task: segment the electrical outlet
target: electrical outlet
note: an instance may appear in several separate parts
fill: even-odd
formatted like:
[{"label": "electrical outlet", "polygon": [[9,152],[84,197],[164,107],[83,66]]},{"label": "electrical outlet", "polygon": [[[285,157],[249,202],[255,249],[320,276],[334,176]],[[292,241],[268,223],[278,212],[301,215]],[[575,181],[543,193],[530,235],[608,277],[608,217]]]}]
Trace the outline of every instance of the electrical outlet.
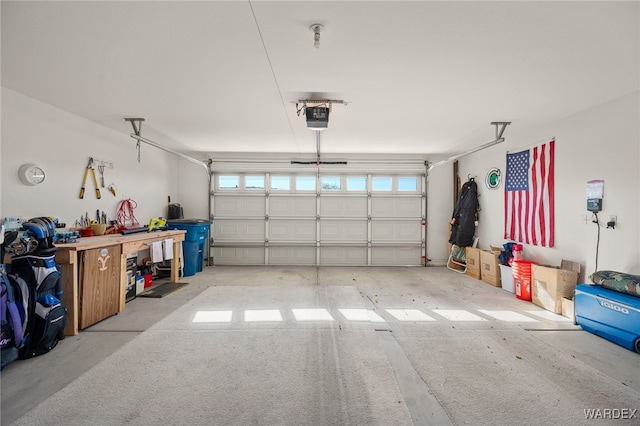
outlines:
[{"label": "electrical outlet", "polygon": [[610,218],[610,219],[607,223],[607,228],[615,229],[615,227],[617,223],[617,218],[615,215],[611,215]]},{"label": "electrical outlet", "polygon": [[615,215],[611,215],[610,218],[610,222],[615,222],[613,223],[617,224],[617,216]]}]

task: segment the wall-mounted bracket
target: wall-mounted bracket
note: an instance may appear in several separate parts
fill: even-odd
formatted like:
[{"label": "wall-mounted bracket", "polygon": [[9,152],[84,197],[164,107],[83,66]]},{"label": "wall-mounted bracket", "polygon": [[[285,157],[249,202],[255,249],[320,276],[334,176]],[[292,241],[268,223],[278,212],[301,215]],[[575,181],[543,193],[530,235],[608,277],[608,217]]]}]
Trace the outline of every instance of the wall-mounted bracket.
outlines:
[{"label": "wall-mounted bracket", "polygon": [[[506,126],[511,124],[511,122],[491,122],[491,124],[496,126],[496,140],[501,139],[504,132],[506,128]],[[501,126],[500,128],[498,127]]]},{"label": "wall-mounted bracket", "polygon": [[491,122],[491,124],[496,126],[496,139],[492,141],[477,147],[461,154],[456,155],[444,160],[429,164],[427,168],[427,175],[429,175],[430,171],[435,167],[448,163],[462,157],[492,146],[504,141],[503,134],[507,125],[511,124],[511,122]]},{"label": "wall-mounted bracket", "polygon": [[320,106],[325,106],[329,108],[330,112],[333,104],[341,104],[346,106],[350,103],[344,100],[322,99],[302,99],[296,101],[296,110],[298,117],[302,111],[307,107]]},{"label": "wall-mounted bracket", "polygon": [[140,136],[141,132],[142,122],[146,121],[145,120],[144,118],[125,118],[125,121],[129,121],[131,124],[133,128],[134,132],[137,136]]},{"label": "wall-mounted bracket", "polygon": [[[143,118],[125,118],[125,121],[129,121],[133,127],[134,133],[136,136],[140,137],[141,133],[142,122],[146,120]],[[139,164],[141,160],[141,150],[140,139],[138,139],[136,144],[137,156],[137,160]]]},{"label": "wall-mounted bracket", "polygon": [[129,121],[132,125],[134,131],[135,132],[129,135],[137,141],[136,145],[138,153],[138,162],[140,162],[140,143],[142,142],[180,157],[203,167],[207,172],[209,181],[211,181],[211,171],[210,169],[211,159],[208,162],[193,158],[152,141],[141,136],[141,123],[146,120],[143,118],[125,118],[125,121]]}]

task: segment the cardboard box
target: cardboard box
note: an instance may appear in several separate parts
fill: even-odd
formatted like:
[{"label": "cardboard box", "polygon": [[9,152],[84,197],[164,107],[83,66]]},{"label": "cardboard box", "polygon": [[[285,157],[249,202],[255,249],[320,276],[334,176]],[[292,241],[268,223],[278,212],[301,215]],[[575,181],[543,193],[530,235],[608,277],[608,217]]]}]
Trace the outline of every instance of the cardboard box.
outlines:
[{"label": "cardboard box", "polygon": [[495,254],[500,255],[503,251],[502,247],[490,246],[490,251],[494,253]]},{"label": "cardboard box", "polygon": [[572,298],[571,299],[564,297],[562,299],[562,313],[561,311],[562,316],[566,317],[572,320],[574,320],[575,314],[574,302]]},{"label": "cardboard box", "polygon": [[466,274],[474,278],[479,279],[481,278],[480,261],[480,254],[481,250],[477,248],[467,247],[465,257],[466,255]]},{"label": "cardboard box", "polygon": [[501,273],[499,267],[499,258],[498,260],[499,253],[491,252],[493,251],[482,250],[480,254],[481,276],[482,281],[497,287],[501,287]]},{"label": "cardboard box", "polygon": [[537,305],[558,314],[562,314],[562,298],[572,299],[574,293],[580,270],[580,264],[573,262],[563,260],[560,267],[537,265],[532,265],[532,302]]}]

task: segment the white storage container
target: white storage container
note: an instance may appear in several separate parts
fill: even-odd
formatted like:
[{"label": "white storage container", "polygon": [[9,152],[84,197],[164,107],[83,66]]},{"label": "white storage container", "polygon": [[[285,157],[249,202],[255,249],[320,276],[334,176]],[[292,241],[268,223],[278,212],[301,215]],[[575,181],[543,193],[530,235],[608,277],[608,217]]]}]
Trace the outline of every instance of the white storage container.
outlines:
[{"label": "white storage container", "polygon": [[501,264],[500,263],[501,281],[502,290],[503,289],[512,293],[515,293],[514,287],[511,267]]}]

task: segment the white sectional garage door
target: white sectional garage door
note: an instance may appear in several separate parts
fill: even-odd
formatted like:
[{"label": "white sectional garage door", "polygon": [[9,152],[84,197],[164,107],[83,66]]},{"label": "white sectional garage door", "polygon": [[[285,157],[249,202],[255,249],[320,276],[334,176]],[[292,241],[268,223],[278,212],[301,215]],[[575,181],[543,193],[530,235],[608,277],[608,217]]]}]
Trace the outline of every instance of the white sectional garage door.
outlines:
[{"label": "white sectional garage door", "polygon": [[215,265],[334,265],[357,266],[423,265],[425,252],[425,209],[424,174],[416,173],[403,174],[348,172],[345,167],[339,170],[304,172],[214,172],[212,176],[212,195],[213,239],[212,254]]}]

